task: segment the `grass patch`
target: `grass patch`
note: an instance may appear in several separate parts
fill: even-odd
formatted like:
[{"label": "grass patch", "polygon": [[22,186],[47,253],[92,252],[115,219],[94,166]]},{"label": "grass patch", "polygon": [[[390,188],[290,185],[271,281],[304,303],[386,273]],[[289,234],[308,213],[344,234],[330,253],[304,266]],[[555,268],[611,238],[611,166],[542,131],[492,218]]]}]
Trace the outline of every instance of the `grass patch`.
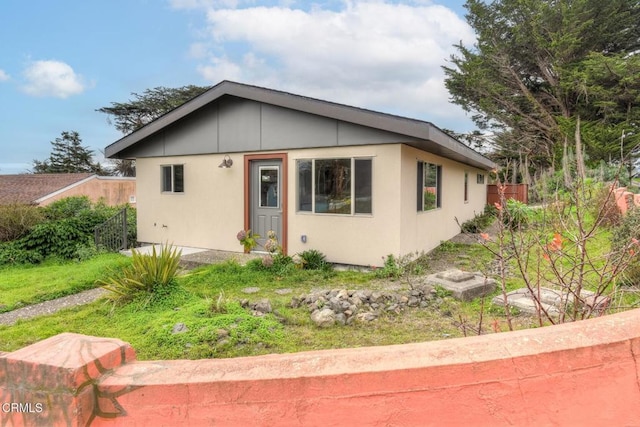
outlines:
[{"label": "grass patch", "polygon": [[95,281],[102,277],[108,270],[122,267],[130,262],[129,258],[119,254],[101,254],[83,262],[51,260],[39,265],[30,265],[8,266],[0,268],[0,312],[6,312],[25,305],[33,304],[69,295],[97,287]]},{"label": "grass patch", "polygon": [[[318,289],[387,289],[391,287],[406,289],[421,280],[418,276],[404,275],[398,278],[381,278],[374,272],[340,271],[289,269],[285,272],[241,266],[233,261],[197,269],[178,276],[175,285],[153,299],[140,296],[125,304],[116,304],[103,300],[48,316],[18,322],[12,326],[0,326],[0,351],[12,351],[62,332],[70,332],[122,339],[135,347],[139,360],[219,358],[337,348],[386,345],[437,340],[476,334],[481,310],[483,310],[482,333],[507,330],[504,309],[490,305],[491,298],[500,294],[500,290],[485,298],[483,305],[479,299],[469,302],[456,301],[444,292],[438,292],[427,308],[405,308],[401,313],[384,312],[371,322],[355,322],[350,325],[320,329],[312,322],[308,307],[291,308],[291,299]],[[490,252],[480,245],[447,242],[429,254],[420,256],[421,275],[456,267],[469,271],[488,273],[494,260]],[[46,281],[54,277],[67,284],[76,272],[72,267],[77,266],[90,286],[111,267],[127,262],[120,257],[103,256],[82,264],[45,265],[33,269],[32,273],[43,270],[36,280]],[[255,316],[243,305],[243,301],[255,302],[268,298],[274,311],[261,316]],[[516,329],[537,326],[530,316],[521,316],[512,312]],[[608,235],[604,234],[591,243],[595,249],[606,251]],[[509,290],[522,286],[522,280],[513,274],[508,281]],[[172,334],[172,329],[181,322],[186,330]],[[243,289],[260,288],[256,293],[245,293]],[[629,295],[624,295],[626,305],[634,303]],[[4,269],[16,273],[30,268]],[[55,267],[65,267],[60,271],[48,270]]]}]

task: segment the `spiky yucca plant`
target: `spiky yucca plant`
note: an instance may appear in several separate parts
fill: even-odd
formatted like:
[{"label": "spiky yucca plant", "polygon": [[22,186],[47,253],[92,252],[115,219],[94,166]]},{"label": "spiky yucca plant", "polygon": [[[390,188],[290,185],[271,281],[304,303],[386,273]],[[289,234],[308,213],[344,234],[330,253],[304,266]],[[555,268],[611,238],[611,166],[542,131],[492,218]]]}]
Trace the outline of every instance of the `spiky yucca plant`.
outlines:
[{"label": "spiky yucca plant", "polygon": [[181,251],[171,245],[163,245],[158,253],[153,245],[151,254],[147,255],[132,249],[132,264],[127,267],[103,280],[98,281],[99,285],[110,292],[108,298],[115,302],[124,302],[129,301],[141,293],[152,294],[165,291],[168,287],[172,286],[179,266]]}]

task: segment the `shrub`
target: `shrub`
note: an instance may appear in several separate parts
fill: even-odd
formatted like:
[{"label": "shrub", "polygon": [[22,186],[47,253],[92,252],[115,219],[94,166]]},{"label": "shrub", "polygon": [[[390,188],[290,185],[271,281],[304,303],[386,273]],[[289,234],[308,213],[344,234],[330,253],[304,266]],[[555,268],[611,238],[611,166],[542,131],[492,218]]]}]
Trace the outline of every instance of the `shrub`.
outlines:
[{"label": "shrub", "polygon": [[[92,204],[87,197],[72,197],[59,200],[46,207],[41,208],[41,216],[44,220],[31,227],[28,232],[17,241],[17,248],[25,250],[38,252],[42,258],[51,256],[66,259],[86,259],[95,253],[92,242],[95,228],[118,212],[122,207],[111,207],[101,203]],[[128,227],[128,248],[136,245],[136,214],[135,209],[128,209],[127,213]]]},{"label": "shrub", "polygon": [[110,292],[109,299],[115,302],[127,302],[141,295],[146,296],[148,302],[153,300],[154,296],[163,296],[170,292],[175,286],[175,279],[179,265],[181,251],[171,245],[163,245],[159,253],[154,246],[150,255],[142,254],[138,251],[132,249],[132,266],[126,267],[106,279],[96,282]]},{"label": "shrub", "polygon": [[476,234],[481,232],[489,226],[494,221],[495,217],[495,212],[496,208],[489,205],[487,205],[484,210],[481,214],[476,214],[473,219],[469,220],[465,222],[461,225],[461,232],[466,233],[471,233]]},{"label": "shrub", "polygon": [[306,250],[299,254],[299,256],[302,262],[302,268],[309,270],[322,270],[331,268],[331,264],[328,263],[324,254],[317,250],[312,249],[310,250]]},{"label": "shrub", "polygon": [[14,242],[11,242],[0,245],[0,265],[27,264],[36,264],[43,261],[43,257],[38,251],[22,249]]},{"label": "shrub", "polygon": [[[623,256],[623,252],[634,239],[640,240],[640,208],[635,208],[628,211],[623,217],[619,225],[613,228],[611,236],[611,244],[612,252],[618,256]],[[640,257],[636,255],[631,261],[623,274],[623,279],[624,283],[632,285],[640,284]]]},{"label": "shrub", "polygon": [[81,212],[91,210],[92,206],[90,199],[86,196],[74,196],[58,200],[43,208],[46,217],[51,220],[58,220],[67,218],[78,215]]},{"label": "shrub", "polygon": [[613,227],[619,225],[622,220],[622,216],[620,210],[617,205],[615,199],[615,195],[611,193],[611,188],[608,186],[597,186],[593,191],[593,195],[589,201],[588,209],[593,218],[600,218],[600,224],[606,227]]},{"label": "shrub", "polygon": [[505,225],[513,229],[518,229],[526,226],[530,221],[532,214],[531,208],[527,205],[514,199],[510,199],[506,201],[506,209],[503,217],[503,221]]},{"label": "shrub", "polygon": [[82,232],[77,220],[72,218],[55,221],[46,221],[37,225],[24,237],[17,242],[20,248],[27,250],[39,252],[42,257],[55,256],[67,259],[73,258],[77,250],[79,244],[85,243],[87,234]]},{"label": "shrub", "polygon": [[34,226],[43,221],[44,217],[43,212],[40,208],[30,205],[14,203],[15,204],[4,205],[0,206],[0,242],[5,242],[15,240],[27,234]]},{"label": "shrub", "polygon": [[375,276],[378,278],[391,278],[395,279],[399,278],[403,275],[405,270],[402,262],[400,258],[396,258],[393,254],[389,254],[384,260],[384,264],[382,268],[375,270]]}]

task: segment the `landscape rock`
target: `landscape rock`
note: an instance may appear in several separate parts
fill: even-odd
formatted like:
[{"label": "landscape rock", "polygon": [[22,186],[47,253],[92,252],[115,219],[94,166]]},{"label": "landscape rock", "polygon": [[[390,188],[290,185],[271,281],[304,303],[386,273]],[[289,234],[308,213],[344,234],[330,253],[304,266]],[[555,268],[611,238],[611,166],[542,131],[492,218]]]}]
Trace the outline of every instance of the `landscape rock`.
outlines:
[{"label": "landscape rock", "polygon": [[171,333],[174,334],[184,333],[188,331],[188,330],[187,326],[183,323],[176,323],[173,327]]},{"label": "landscape rock", "polygon": [[315,290],[306,295],[300,295],[291,299],[290,306],[294,308],[306,306],[311,314],[312,320],[321,327],[327,327],[335,324],[344,325],[350,325],[355,319],[364,322],[375,321],[382,312],[398,314],[408,307],[415,307],[428,308],[435,295],[431,286],[423,283],[410,289],[378,290],[351,290],[345,289]]},{"label": "landscape rock", "polygon": [[329,327],[333,326],[336,322],[336,313],[332,310],[328,308],[320,310],[316,310],[312,312],[311,317],[312,321],[319,327]]},{"label": "landscape rock", "polygon": [[370,322],[377,319],[377,315],[375,313],[371,312],[366,312],[364,313],[360,313],[356,315],[357,320],[361,321],[362,322]]},{"label": "landscape rock", "polygon": [[243,293],[250,294],[256,293],[260,291],[260,288],[256,287],[246,287],[248,288],[243,288],[242,291]]},{"label": "landscape rock", "polygon": [[252,311],[259,313],[263,315],[267,313],[271,313],[272,311],[272,307],[269,299],[262,299],[257,302],[252,304],[250,304]]}]

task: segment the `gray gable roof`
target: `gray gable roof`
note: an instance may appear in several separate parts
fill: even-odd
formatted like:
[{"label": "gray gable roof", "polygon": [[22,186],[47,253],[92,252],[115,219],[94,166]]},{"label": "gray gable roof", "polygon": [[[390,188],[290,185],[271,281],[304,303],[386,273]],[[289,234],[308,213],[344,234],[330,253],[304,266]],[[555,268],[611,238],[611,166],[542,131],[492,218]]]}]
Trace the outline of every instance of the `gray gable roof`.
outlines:
[{"label": "gray gable roof", "polygon": [[[399,135],[405,136],[407,141],[399,141],[422,150],[483,169],[492,169],[496,166],[492,161],[447,134],[431,123],[330,102],[265,88],[228,81],[223,81],[205,92],[110,145],[105,148],[105,156],[112,158],[127,157],[127,151],[140,142],[156,135],[181,119],[226,96],[231,96],[339,121]],[[282,146],[275,149],[294,148]]]}]

